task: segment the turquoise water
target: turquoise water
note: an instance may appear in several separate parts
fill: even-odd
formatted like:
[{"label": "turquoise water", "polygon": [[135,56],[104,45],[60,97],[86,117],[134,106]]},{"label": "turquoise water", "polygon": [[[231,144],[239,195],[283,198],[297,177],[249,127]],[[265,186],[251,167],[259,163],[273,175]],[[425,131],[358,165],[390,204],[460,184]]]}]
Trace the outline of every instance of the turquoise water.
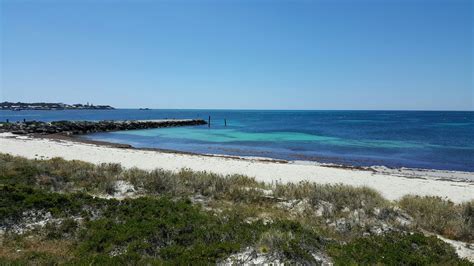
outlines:
[{"label": "turquoise water", "polygon": [[[203,126],[127,131],[94,134],[83,137],[90,139],[130,144],[136,147],[148,147],[200,153],[224,154],[242,156],[255,156],[294,160],[312,160],[322,162],[361,166],[382,165],[393,167],[406,167],[474,171],[474,112],[420,112],[398,111],[261,111],[227,110],[153,110],[145,111],[120,109],[109,111],[92,110],[74,111],[24,111],[18,112],[0,111],[0,119],[20,120],[24,119],[49,121],[56,120],[114,120],[180,118],[199,118],[208,120],[209,114],[212,118],[211,127]],[[226,118],[228,126],[223,126]]]},{"label": "turquoise water", "polygon": [[122,132],[124,135],[147,136],[149,137],[158,136],[171,139],[177,136],[185,136],[186,139],[200,141],[206,141],[218,143],[240,141],[257,141],[255,142],[264,141],[332,141],[334,138],[295,132],[270,132],[266,133],[250,132],[244,132],[233,129],[227,129],[211,130],[205,127],[193,128],[188,128],[180,127],[178,128],[169,128],[145,130],[141,130]]},{"label": "turquoise water", "polygon": [[382,140],[351,140],[325,136],[295,132],[269,132],[265,133],[253,132],[244,132],[233,129],[224,129],[212,130],[205,127],[179,127],[177,128],[168,128],[158,129],[138,130],[119,132],[110,134],[126,136],[124,135],[147,137],[155,137],[166,138],[171,140],[179,136],[188,140],[216,143],[249,142],[318,142],[331,145],[346,146],[373,147],[388,148],[413,148],[424,146],[421,144],[398,141]]}]

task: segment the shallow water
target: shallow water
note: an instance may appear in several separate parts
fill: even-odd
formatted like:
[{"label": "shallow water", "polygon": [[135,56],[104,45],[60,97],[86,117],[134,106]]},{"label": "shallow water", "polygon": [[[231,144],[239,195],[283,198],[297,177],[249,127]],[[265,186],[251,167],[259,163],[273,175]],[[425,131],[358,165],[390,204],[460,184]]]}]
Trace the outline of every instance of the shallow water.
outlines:
[{"label": "shallow water", "polygon": [[[184,118],[198,118],[207,119],[211,115],[211,128],[204,126],[127,131],[93,134],[84,137],[89,139],[125,143],[140,147],[151,147],[191,152],[267,157],[294,160],[309,160],[362,166],[381,165],[392,167],[410,167],[470,171],[474,171],[474,112],[422,112],[392,111],[254,111],[232,110],[121,110],[45,111],[0,111],[0,119],[20,120],[24,119],[48,121],[57,120],[105,120]],[[223,125],[227,118],[227,128]]]}]

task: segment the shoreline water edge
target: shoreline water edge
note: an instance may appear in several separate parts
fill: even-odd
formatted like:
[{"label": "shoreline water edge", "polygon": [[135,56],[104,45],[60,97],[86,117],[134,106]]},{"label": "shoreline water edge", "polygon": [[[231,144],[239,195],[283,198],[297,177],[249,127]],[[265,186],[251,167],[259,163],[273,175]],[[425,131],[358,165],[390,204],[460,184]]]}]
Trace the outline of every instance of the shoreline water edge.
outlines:
[{"label": "shoreline water edge", "polygon": [[200,119],[206,121],[211,117],[211,125],[196,126],[110,132],[90,132],[84,138],[101,141],[129,144],[135,147],[154,148],[204,154],[216,154],[238,156],[268,157],[283,160],[312,161],[362,167],[381,165],[393,168],[405,167],[410,168],[433,169],[474,172],[474,165],[472,161],[474,154],[474,143],[471,137],[474,131],[474,112],[365,111],[258,111],[236,110],[154,110],[144,111],[128,109],[116,109],[114,110],[98,110],[30,111],[15,112],[11,111],[0,111],[0,121],[20,122],[25,120],[29,122],[34,120],[47,122],[60,121],[120,121],[160,119]]},{"label": "shoreline water edge", "polygon": [[157,149],[135,148],[130,145],[93,141],[73,136],[67,136],[59,134],[47,135],[16,135],[5,132],[0,134],[0,152],[32,159],[47,159],[55,157],[60,157],[69,160],[80,160],[97,164],[104,163],[119,163],[128,168],[136,167],[146,170],[162,169],[176,171],[186,168],[196,171],[202,171],[225,175],[240,174],[250,176],[267,183],[295,183],[303,181],[324,184],[344,184],[358,187],[365,186],[375,189],[388,199],[393,200],[399,199],[405,195],[438,196],[456,202],[462,202],[474,199],[474,173],[470,172],[400,168],[396,169],[379,166],[369,167],[356,167],[326,164],[310,161],[296,161],[274,160],[270,158],[252,158],[206,154],[197,154]]}]

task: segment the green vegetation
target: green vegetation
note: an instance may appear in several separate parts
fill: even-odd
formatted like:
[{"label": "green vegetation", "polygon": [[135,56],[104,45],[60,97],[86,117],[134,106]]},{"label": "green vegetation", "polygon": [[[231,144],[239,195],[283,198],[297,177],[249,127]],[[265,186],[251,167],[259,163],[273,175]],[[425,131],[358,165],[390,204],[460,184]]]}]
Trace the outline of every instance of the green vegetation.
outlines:
[{"label": "green vegetation", "polygon": [[[197,263],[213,263],[262,239],[262,234],[275,231],[286,234],[286,240],[272,247],[274,251],[281,251],[286,258],[305,263],[313,262],[311,251],[320,247],[321,243],[318,234],[296,222],[286,220],[282,220],[266,225],[259,221],[252,223],[246,223],[238,213],[223,213],[219,216],[203,211],[188,200],[173,200],[167,197],[157,198],[144,197],[120,201],[94,198],[83,194],[72,194],[66,195],[12,185],[2,185],[0,193],[5,196],[0,203],[1,223],[5,225],[13,223],[8,217],[16,217],[23,212],[40,210],[52,213],[52,218],[64,218],[66,214],[70,217],[57,224],[49,222],[44,229],[44,238],[49,241],[56,239],[75,239],[70,255],[79,259],[81,263],[137,260],[152,260],[168,262]],[[100,217],[93,218],[94,214],[86,210],[101,211]],[[81,221],[81,227],[76,220]]]},{"label": "green vegetation", "polygon": [[[419,233],[418,227],[468,242],[473,240],[472,203],[458,205],[436,198],[406,197],[397,203],[387,201],[376,192],[367,188],[356,188],[340,185],[319,185],[307,183],[266,185],[244,176],[235,175],[225,177],[208,173],[183,170],[177,173],[162,170],[146,171],[135,169],[127,170],[116,164],[94,165],[77,161],[67,161],[56,158],[49,160],[32,160],[0,154],[0,227],[4,232],[0,237],[0,264],[167,264],[207,264],[222,261],[249,248],[259,257],[293,263],[310,264],[331,260],[339,265],[356,264],[470,264],[459,258],[449,245],[433,237],[426,237]],[[117,185],[117,181],[124,182],[134,189],[130,192],[133,197],[120,200],[105,197],[122,197],[123,192]],[[413,217],[409,224],[400,223],[409,215]]]},{"label": "green vegetation", "polygon": [[393,265],[395,261],[397,265],[471,265],[466,261],[460,261],[456,256],[453,248],[442,243],[435,237],[426,237],[420,233],[412,234],[405,234],[394,233],[383,236],[376,236],[357,239],[348,244],[329,247],[329,254],[333,257],[336,264],[343,265],[349,265],[360,264],[369,265],[382,264]]}]

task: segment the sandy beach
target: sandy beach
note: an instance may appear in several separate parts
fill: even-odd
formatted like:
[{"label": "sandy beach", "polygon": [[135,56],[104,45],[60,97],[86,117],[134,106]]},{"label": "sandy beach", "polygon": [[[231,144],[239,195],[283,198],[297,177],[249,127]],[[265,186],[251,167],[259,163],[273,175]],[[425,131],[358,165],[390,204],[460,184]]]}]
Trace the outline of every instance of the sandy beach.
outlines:
[{"label": "sandy beach", "polygon": [[0,138],[0,152],[32,159],[44,159],[56,157],[61,157],[68,160],[80,160],[93,163],[118,163],[127,168],[136,167],[147,170],[158,168],[175,171],[186,168],[196,171],[206,171],[224,175],[235,174],[241,174],[254,177],[259,181],[270,183],[280,182],[284,183],[291,182],[307,181],[323,184],[335,184],[340,183],[355,186],[368,186],[378,191],[387,199],[396,200],[407,194],[438,196],[456,202],[468,201],[474,199],[474,173],[468,172],[401,169],[390,169],[382,167],[375,167],[368,169],[356,169],[326,166],[311,162],[290,161],[286,163],[267,161],[256,159],[244,159],[215,156],[196,155],[128,148],[119,148],[111,146],[86,143],[68,140],[56,140],[23,136],[16,136],[9,133],[1,133]]}]

